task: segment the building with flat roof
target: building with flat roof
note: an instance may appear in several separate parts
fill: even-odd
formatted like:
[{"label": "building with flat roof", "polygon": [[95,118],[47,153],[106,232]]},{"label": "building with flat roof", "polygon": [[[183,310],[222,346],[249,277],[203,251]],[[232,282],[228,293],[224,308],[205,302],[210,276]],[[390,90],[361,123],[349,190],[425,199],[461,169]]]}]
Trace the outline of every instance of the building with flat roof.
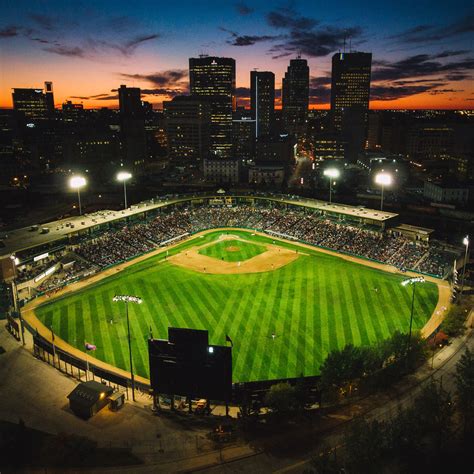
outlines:
[{"label": "building with flat roof", "polygon": [[283,121],[286,132],[296,134],[300,134],[306,131],[307,120],[309,104],[309,67],[306,60],[299,56],[295,59],[291,59],[288,67],[282,82],[282,101]]},{"label": "building with flat roof", "polygon": [[255,70],[250,72],[250,104],[252,113],[255,120],[256,131],[254,135],[258,138],[259,136],[271,134],[274,126],[274,112],[275,90],[275,76],[273,72],[265,71],[257,71]]},{"label": "building with flat roof", "polygon": [[197,58],[189,58],[189,68],[190,90],[191,95],[208,99],[210,107],[210,151],[216,158],[230,158],[232,154],[232,112],[235,108],[235,60],[231,58],[217,57],[201,55]]},{"label": "building with flat roof", "polygon": [[13,105],[14,110],[23,114],[27,119],[36,120],[44,120],[51,116],[54,112],[54,99],[52,82],[45,82],[45,86],[44,89],[36,88],[14,88],[12,93]]}]

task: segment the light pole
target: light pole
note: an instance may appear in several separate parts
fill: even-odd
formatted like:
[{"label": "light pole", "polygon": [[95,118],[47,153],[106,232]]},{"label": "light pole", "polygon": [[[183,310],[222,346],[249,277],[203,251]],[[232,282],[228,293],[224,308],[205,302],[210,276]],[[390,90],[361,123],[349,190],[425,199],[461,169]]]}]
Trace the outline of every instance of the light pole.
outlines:
[{"label": "light pole", "polygon": [[414,311],[415,291],[416,287],[416,283],[424,283],[425,281],[424,277],[420,276],[421,277],[413,277],[402,281],[402,286],[411,285],[409,284],[413,285],[412,300],[411,309],[410,324],[409,329],[408,344],[409,348],[411,343],[412,327]]},{"label": "light pole", "polygon": [[340,177],[340,171],[336,168],[329,168],[323,171],[324,176],[328,177],[330,186],[329,189],[329,203],[332,203],[332,181]]},{"label": "light pole", "polygon": [[463,239],[463,243],[466,247],[465,252],[464,262],[463,269],[461,285],[460,299],[461,299],[463,295],[464,285],[465,273],[468,256],[469,246],[469,236],[467,236]]},{"label": "light pole", "polygon": [[132,176],[132,174],[128,172],[124,171],[122,171],[117,174],[117,180],[123,182],[124,192],[124,201],[125,207],[123,208],[127,209],[127,202],[126,185],[126,181],[130,179]]},{"label": "light pole", "polygon": [[14,308],[18,314],[20,325],[20,330],[22,342],[22,345],[25,346],[24,328],[19,299],[18,295],[18,291],[16,281],[16,267],[20,261],[12,254],[10,257],[15,268],[13,277],[12,282],[12,294],[14,302]]},{"label": "light pole", "polygon": [[130,362],[130,367],[132,390],[132,398],[135,402],[135,385],[133,369],[133,365],[131,343],[131,339],[129,318],[128,309],[128,303],[142,304],[142,300],[140,297],[128,295],[117,295],[113,297],[113,302],[118,302],[122,301],[125,302],[126,310],[126,314],[128,337],[129,354]]},{"label": "light pole", "polygon": [[381,202],[380,209],[382,212],[383,208],[384,192],[384,187],[392,184],[392,175],[388,173],[382,172],[376,174],[375,179],[375,183],[381,185]]},{"label": "light pole", "polygon": [[87,182],[85,178],[81,176],[72,176],[69,181],[69,185],[72,189],[76,189],[77,190],[78,198],[79,211],[79,215],[82,215],[82,211],[80,193],[80,189],[85,186]]}]

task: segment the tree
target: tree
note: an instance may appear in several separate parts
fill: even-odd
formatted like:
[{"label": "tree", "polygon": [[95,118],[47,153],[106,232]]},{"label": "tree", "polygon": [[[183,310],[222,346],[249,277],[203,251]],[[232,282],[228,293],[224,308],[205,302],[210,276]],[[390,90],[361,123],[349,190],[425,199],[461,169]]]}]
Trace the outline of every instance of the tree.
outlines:
[{"label": "tree", "polygon": [[283,416],[287,416],[296,409],[297,403],[295,395],[295,388],[288,383],[282,382],[271,386],[270,390],[265,394],[265,405],[275,414]]},{"label": "tree", "polygon": [[457,405],[463,417],[464,429],[465,433],[470,433],[474,431],[474,353],[467,348],[462,356],[456,366],[456,393]]},{"label": "tree", "polygon": [[329,353],[321,368],[321,383],[324,389],[337,388],[342,389],[346,389],[350,392],[354,381],[364,375],[365,371],[365,362],[368,357],[368,353],[373,349],[364,347],[356,347],[350,344],[345,346],[342,350],[335,350]]},{"label": "tree", "polygon": [[449,438],[452,431],[452,417],[454,412],[450,394],[442,388],[442,384],[432,380],[422,391],[418,398],[415,400],[413,414],[419,425],[423,429],[424,433],[431,436],[434,440],[436,452],[440,453],[445,443]]},{"label": "tree", "polygon": [[442,329],[448,336],[452,337],[456,337],[460,335],[464,330],[464,324],[466,317],[466,312],[464,307],[459,305],[454,305],[450,307],[447,315],[442,324]]},{"label": "tree", "polygon": [[382,422],[376,420],[371,422],[360,418],[354,420],[350,425],[348,431],[345,436],[345,449],[349,472],[354,473],[380,473],[384,464],[387,449],[386,442],[386,425]]},{"label": "tree", "polygon": [[336,458],[335,453],[336,448],[330,450],[328,447],[324,446],[319,454],[313,457],[311,461],[311,469],[304,471],[307,474],[341,474],[341,468]]}]

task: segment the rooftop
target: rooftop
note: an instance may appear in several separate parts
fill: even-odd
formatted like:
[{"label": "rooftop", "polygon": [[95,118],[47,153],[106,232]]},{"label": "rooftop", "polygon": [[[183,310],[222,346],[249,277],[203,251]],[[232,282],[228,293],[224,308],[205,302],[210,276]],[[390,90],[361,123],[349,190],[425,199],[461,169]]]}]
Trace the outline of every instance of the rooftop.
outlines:
[{"label": "rooftop", "polygon": [[[81,216],[74,216],[40,225],[20,228],[4,233],[8,235],[0,235],[0,259],[24,250],[46,244],[52,244],[56,241],[60,241],[72,234],[76,235],[81,231],[136,215],[175,203],[188,201],[205,197],[219,199],[226,195],[213,195],[198,195],[178,196],[167,199],[158,199],[146,201],[133,205],[128,209],[119,211],[103,210],[90,214],[85,214]],[[294,196],[264,196],[256,194],[255,198],[269,200],[331,212],[337,214],[363,218],[380,223],[398,216],[398,214],[365,208],[325,202],[312,199],[305,199]],[[226,197],[249,197],[242,195],[229,195]]]}]

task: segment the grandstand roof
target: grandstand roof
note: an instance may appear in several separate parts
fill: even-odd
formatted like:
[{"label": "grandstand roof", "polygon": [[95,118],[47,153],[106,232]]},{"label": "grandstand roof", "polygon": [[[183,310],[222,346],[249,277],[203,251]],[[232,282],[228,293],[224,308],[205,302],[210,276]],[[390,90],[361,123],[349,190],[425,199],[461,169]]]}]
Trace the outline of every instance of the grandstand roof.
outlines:
[{"label": "grandstand roof", "polygon": [[[201,198],[211,198],[222,199],[223,196],[213,195],[180,196],[144,201],[125,210],[118,211],[104,210],[80,216],[75,216],[39,225],[37,229],[33,231],[33,226],[26,227],[6,232],[7,236],[1,240],[0,253],[0,260],[20,251],[46,244],[52,244],[70,235],[108,223],[175,203],[183,202]],[[331,212],[337,214],[358,217],[381,223],[397,216],[398,214],[358,207],[336,204],[329,204],[328,202],[309,199],[303,199],[296,196],[255,195],[236,195],[225,197],[252,197],[269,200]],[[44,228],[48,229],[47,233],[41,233]]]},{"label": "grandstand roof", "polygon": [[354,217],[358,217],[378,222],[384,222],[398,216],[398,214],[389,212],[365,208],[364,206],[352,206],[341,204],[330,203],[325,201],[320,201],[312,199],[295,198],[294,200],[288,198],[284,199],[275,199],[281,201],[288,202],[292,204],[316,209]]}]

